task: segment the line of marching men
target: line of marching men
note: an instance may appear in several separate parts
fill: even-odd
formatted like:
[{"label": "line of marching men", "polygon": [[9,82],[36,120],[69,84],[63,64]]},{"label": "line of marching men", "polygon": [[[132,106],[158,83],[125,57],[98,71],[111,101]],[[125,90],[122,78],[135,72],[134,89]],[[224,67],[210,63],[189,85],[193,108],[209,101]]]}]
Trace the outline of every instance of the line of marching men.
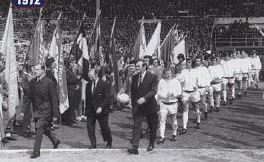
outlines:
[{"label": "line of marching men", "polygon": [[[250,88],[258,88],[259,80],[259,75],[261,68],[261,64],[259,56],[258,57],[254,51],[250,56],[244,51],[241,52],[225,53],[220,57],[215,56],[215,54],[210,55],[210,57],[206,58],[197,56],[195,59],[188,58],[185,60],[184,55],[180,54],[178,57],[179,61],[175,68],[178,73],[174,76],[174,68],[168,68],[163,70],[163,77],[159,82],[156,98],[160,106],[159,119],[160,119],[159,130],[160,137],[156,144],[162,144],[165,140],[165,131],[167,115],[169,114],[172,118],[172,127],[173,129],[171,141],[175,141],[178,127],[178,123],[176,118],[179,108],[182,108],[183,116],[182,115],[183,124],[181,134],[187,133],[187,130],[189,111],[190,106],[192,105],[196,113],[196,129],[200,129],[201,117],[203,111],[205,121],[208,117],[208,113],[213,111],[220,112],[220,107],[221,97],[223,100],[223,104],[226,105],[229,101],[230,103],[237,98],[241,98],[241,95],[246,95],[247,89]],[[232,93],[227,93],[228,89]]]}]

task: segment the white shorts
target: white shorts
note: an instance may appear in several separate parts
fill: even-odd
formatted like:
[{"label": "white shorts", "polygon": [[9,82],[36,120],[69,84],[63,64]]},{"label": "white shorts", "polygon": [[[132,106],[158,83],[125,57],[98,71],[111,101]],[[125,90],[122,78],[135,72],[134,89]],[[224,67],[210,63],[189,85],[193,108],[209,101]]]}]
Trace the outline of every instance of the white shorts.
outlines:
[{"label": "white shorts", "polygon": [[201,96],[205,96],[207,94],[208,90],[208,88],[204,87],[206,88],[199,88],[200,97]]},{"label": "white shorts", "polygon": [[221,83],[225,84],[230,83],[230,84],[234,84],[235,82],[235,78],[233,77],[229,77],[231,78],[223,78],[223,82]]},{"label": "white shorts", "polygon": [[187,92],[183,91],[182,94],[182,101],[185,102],[189,101],[194,102],[199,102],[200,100],[200,93],[198,89],[197,91],[191,92]]},{"label": "white shorts", "polygon": [[178,106],[177,102],[174,104],[169,105],[165,104],[161,101],[159,102],[160,104],[160,111],[161,113],[176,114],[178,110]]},{"label": "white shorts", "polygon": [[218,84],[211,84],[210,91],[216,92],[220,92],[222,87],[221,88],[221,83],[216,83]]}]

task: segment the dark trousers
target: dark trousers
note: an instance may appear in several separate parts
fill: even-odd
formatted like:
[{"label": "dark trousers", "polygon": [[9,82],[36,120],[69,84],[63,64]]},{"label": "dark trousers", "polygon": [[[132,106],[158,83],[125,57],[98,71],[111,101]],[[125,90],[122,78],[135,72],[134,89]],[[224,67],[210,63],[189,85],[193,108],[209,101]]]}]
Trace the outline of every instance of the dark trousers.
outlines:
[{"label": "dark trousers", "polygon": [[43,137],[43,134],[45,134],[51,141],[53,145],[57,143],[58,141],[58,140],[52,132],[51,129],[51,120],[49,120],[45,118],[37,118],[39,119],[35,119],[36,125],[35,144],[34,142],[34,151],[40,151],[42,141]]},{"label": "dark trousers", "polygon": [[96,147],[96,143],[95,128],[96,120],[98,120],[101,129],[101,133],[103,137],[103,140],[108,142],[112,143],[112,137],[110,128],[108,122],[108,115],[90,115],[92,116],[87,116],[87,126],[88,136],[92,147]]},{"label": "dark trousers", "polygon": [[132,146],[136,148],[140,147],[139,146],[139,143],[142,130],[142,124],[144,120],[144,117],[146,116],[148,126],[150,129],[150,140],[149,144],[152,145],[154,145],[156,137],[156,133],[158,124],[158,117],[157,113],[153,113],[145,115],[143,113],[141,112],[135,112],[134,121],[133,135]]},{"label": "dark trousers", "polygon": [[23,108],[24,112],[23,123],[23,127],[25,131],[28,131],[30,128],[30,123],[32,116],[32,111],[30,102],[28,105],[28,103],[24,103],[23,106],[24,106]]}]

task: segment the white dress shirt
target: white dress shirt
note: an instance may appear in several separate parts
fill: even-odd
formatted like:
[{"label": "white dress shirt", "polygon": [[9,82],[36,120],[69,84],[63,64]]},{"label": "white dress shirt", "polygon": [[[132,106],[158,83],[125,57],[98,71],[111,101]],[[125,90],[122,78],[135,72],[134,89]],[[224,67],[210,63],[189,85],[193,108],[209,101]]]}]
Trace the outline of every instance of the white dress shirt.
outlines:
[{"label": "white dress shirt", "polygon": [[[169,80],[161,79],[159,82],[158,87],[157,96],[159,100],[159,101],[170,102],[176,102],[177,100],[177,98],[180,94],[181,96],[182,90],[181,85],[179,81],[175,78]],[[166,100],[163,98],[167,98],[167,94],[169,93],[174,95],[172,96],[176,96],[172,98],[170,98]]]}]

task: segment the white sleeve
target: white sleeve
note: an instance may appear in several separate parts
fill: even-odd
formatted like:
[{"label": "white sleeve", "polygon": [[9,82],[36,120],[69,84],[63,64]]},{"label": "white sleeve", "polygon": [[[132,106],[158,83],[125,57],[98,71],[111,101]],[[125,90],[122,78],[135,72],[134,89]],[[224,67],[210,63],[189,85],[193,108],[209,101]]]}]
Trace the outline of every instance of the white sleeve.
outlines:
[{"label": "white sleeve", "polygon": [[158,87],[157,96],[158,100],[160,98],[166,98],[166,93],[165,95],[163,88],[164,90],[163,85],[164,82],[162,78],[159,82]]}]

